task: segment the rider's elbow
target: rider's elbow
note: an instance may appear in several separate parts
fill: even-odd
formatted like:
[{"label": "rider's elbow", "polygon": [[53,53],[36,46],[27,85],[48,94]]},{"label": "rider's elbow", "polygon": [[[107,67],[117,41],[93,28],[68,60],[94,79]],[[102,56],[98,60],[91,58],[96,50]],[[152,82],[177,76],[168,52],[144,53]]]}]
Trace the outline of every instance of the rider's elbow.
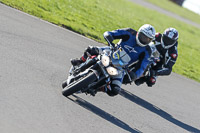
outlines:
[{"label": "rider's elbow", "polygon": [[107,31],[103,34],[103,35],[106,40],[106,41],[111,42],[114,40],[111,34]]}]

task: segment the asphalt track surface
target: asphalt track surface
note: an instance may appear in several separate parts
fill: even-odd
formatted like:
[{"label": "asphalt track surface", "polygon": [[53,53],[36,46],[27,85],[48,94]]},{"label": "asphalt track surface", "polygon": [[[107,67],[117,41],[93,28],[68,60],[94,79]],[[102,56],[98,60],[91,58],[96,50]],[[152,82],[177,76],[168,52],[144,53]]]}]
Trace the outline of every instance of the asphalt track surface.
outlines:
[{"label": "asphalt track surface", "polygon": [[1,4],[0,5],[0,88],[0,132],[3,133],[91,133],[122,133],[129,132],[138,133],[142,132],[147,133],[184,133],[191,132],[200,133],[200,84],[194,81],[173,73],[170,77],[160,77],[157,83],[153,88],[149,88],[144,85],[138,87],[134,85],[121,86],[124,88],[118,97],[110,97],[103,93],[99,93],[94,97],[83,94],[71,96],[67,98],[61,95],[61,82],[66,79],[67,72],[70,66],[69,59],[79,57],[84,49],[89,45],[96,45],[101,46],[101,44],[59,27]]}]

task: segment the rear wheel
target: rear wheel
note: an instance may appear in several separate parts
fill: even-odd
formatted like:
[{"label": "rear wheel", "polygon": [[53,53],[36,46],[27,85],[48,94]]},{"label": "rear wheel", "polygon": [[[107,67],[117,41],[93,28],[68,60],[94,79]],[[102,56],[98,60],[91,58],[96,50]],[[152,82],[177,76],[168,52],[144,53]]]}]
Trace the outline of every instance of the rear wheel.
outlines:
[{"label": "rear wheel", "polygon": [[76,92],[81,90],[82,88],[86,88],[90,83],[94,82],[97,78],[94,72],[90,72],[89,74],[84,77],[79,79],[78,81],[73,82],[67,86],[62,90],[62,94],[67,97],[67,96],[71,95]]}]

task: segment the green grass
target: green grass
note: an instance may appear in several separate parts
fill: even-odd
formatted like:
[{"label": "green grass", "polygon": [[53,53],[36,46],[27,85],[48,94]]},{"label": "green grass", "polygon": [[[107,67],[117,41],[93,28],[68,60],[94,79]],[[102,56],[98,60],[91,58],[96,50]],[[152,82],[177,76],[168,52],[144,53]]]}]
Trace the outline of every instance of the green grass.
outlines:
[{"label": "green grass", "polygon": [[190,20],[192,20],[192,21],[197,23],[200,24],[200,15],[197,14],[191,11],[176,4],[175,4],[172,2],[168,0],[145,0],[152,3],[162,8],[171,12],[179,15]]},{"label": "green grass", "polygon": [[144,8],[133,3],[125,0],[27,0],[0,0],[2,2],[8,5],[16,8],[23,11],[36,16],[53,23],[69,29],[88,37],[97,40],[97,41],[105,43],[102,35],[105,31],[112,30],[120,28],[130,27],[137,30],[140,26],[146,23],[150,23],[155,27],[158,32],[162,32],[168,27],[174,27],[178,30],[180,34],[179,45],[178,49],[179,51],[179,55],[178,60],[173,70],[175,72],[186,76],[200,82],[200,45],[198,44],[200,41],[200,30],[194,27],[167,16],[164,15],[152,10]]}]

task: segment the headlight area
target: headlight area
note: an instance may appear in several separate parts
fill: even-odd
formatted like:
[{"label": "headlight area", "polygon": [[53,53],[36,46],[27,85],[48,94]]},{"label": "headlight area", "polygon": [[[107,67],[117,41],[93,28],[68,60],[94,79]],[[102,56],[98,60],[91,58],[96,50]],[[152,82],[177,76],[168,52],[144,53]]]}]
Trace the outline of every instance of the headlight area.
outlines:
[{"label": "headlight area", "polygon": [[119,74],[117,69],[113,67],[107,67],[106,69],[109,75],[115,76]]},{"label": "headlight area", "polygon": [[106,67],[108,67],[110,63],[110,58],[108,56],[104,55],[101,57],[101,60],[102,64]]}]

